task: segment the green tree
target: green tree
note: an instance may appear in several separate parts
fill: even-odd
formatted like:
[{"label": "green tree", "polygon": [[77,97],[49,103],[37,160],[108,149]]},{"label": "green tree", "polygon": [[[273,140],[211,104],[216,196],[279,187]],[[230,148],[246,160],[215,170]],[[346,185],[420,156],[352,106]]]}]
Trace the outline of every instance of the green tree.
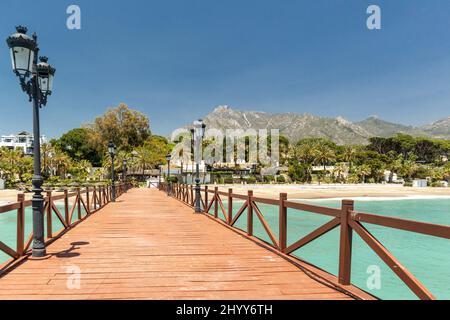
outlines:
[{"label": "green tree", "polygon": [[113,141],[119,149],[124,150],[129,152],[135,148],[143,145],[145,141],[151,136],[149,120],[144,114],[138,111],[130,109],[128,106],[122,103],[116,108],[109,109],[104,115],[96,118],[93,124],[87,126],[92,132],[92,141],[106,148],[109,141]]},{"label": "green tree", "polygon": [[54,141],[53,144],[61,151],[67,154],[72,160],[77,161],[87,160],[94,166],[101,166],[102,161],[105,150],[105,146],[100,144],[96,143],[94,138],[95,134],[90,129],[86,128],[76,128],[62,135],[60,139]]}]

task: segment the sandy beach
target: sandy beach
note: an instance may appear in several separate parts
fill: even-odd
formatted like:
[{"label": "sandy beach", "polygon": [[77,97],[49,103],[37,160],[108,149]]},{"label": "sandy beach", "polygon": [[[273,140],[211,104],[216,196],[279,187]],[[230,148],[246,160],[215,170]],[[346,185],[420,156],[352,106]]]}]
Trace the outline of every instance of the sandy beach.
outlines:
[{"label": "sandy beach", "polygon": [[[254,196],[278,199],[280,193],[287,193],[289,199],[319,199],[348,198],[352,199],[359,198],[417,198],[450,198],[450,188],[418,188],[404,187],[400,185],[372,185],[369,184],[365,185],[272,185],[218,185],[220,191],[227,191],[231,187],[234,193],[246,194],[250,190],[254,190]],[[0,205],[16,201],[17,195],[21,192],[14,190],[0,190]],[[26,193],[26,199],[31,199],[32,193]],[[210,185],[209,188],[214,188],[214,185]]]},{"label": "sandy beach", "polygon": [[352,198],[364,198],[368,197],[375,198],[431,198],[450,197],[450,188],[418,188],[404,187],[400,185],[370,185],[365,185],[275,185],[236,185],[218,186],[220,191],[226,191],[232,187],[234,193],[240,193],[245,194],[249,190],[254,190],[254,196],[270,198],[278,198],[280,193],[287,193],[289,199],[311,199]]},{"label": "sandy beach", "polygon": [[[15,190],[0,190],[0,205],[1,205],[17,201],[17,195],[23,192]],[[27,200],[31,199],[33,194],[31,193],[26,193],[25,195],[25,199]],[[53,195],[58,195],[62,193],[54,192],[53,191]],[[43,192],[44,197],[45,196],[45,192]]]}]

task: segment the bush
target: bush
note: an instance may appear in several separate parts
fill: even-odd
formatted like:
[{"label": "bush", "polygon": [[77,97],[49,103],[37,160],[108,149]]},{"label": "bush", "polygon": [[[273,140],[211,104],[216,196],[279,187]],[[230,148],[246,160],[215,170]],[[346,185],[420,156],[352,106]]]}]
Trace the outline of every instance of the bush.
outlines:
[{"label": "bush", "polygon": [[413,187],[413,182],[406,182],[405,184],[404,182],[404,187]]},{"label": "bush", "polygon": [[295,163],[291,165],[290,164],[288,174],[291,179],[291,180],[299,182],[308,182],[309,177],[308,176],[308,166],[304,164],[299,163]]},{"label": "bush", "polygon": [[351,174],[347,180],[347,182],[351,184],[355,184],[360,182],[360,178],[355,174]]},{"label": "bush", "polygon": [[268,176],[264,176],[263,179],[264,182],[270,183],[274,181],[275,181],[275,177],[272,175],[266,175]]},{"label": "bush", "polygon": [[442,183],[443,182],[433,182],[431,185],[431,187],[436,188],[442,188],[444,187]]},{"label": "bush", "polygon": [[226,177],[223,179],[225,185],[226,184],[232,184],[234,183],[234,179],[231,177]]},{"label": "bush", "polygon": [[286,178],[284,176],[280,175],[281,176],[277,176],[276,181],[276,182],[281,183],[286,183]]},{"label": "bush", "polygon": [[248,177],[244,180],[246,180],[247,184],[255,184],[257,181],[255,177],[253,176],[249,177]]}]

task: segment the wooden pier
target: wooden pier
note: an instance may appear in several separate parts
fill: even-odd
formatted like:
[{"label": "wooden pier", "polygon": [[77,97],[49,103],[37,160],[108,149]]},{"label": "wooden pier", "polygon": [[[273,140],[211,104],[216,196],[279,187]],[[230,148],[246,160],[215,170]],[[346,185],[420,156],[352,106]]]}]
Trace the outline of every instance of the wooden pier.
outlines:
[{"label": "wooden pier", "polygon": [[[227,192],[206,186],[201,188],[201,213],[194,214],[195,188],[189,185],[161,184],[159,189],[129,189],[124,185],[118,185],[118,202],[111,202],[111,186],[90,187],[60,194],[46,193],[44,212],[46,219],[48,258],[44,260],[29,259],[32,235],[25,237],[25,208],[32,204],[20,194],[17,202],[0,207],[0,214],[17,214],[17,242],[15,250],[0,240],[0,250],[11,256],[11,260],[0,267],[0,299],[203,299],[222,300],[227,299],[250,300],[275,299],[321,299],[346,300],[376,298],[352,285],[352,237],[355,232],[420,299],[436,299],[433,295],[364,225],[376,225],[450,240],[450,226],[438,225],[383,216],[355,211],[353,200],[344,200],[340,209],[316,206],[289,201],[286,194],[280,194],[279,199],[256,198],[251,190],[245,195],[233,193],[231,188]],[[340,228],[338,272],[337,277],[294,256],[295,251],[323,236],[335,228]],[[304,212],[328,216],[330,221],[294,243],[288,243],[288,215]],[[279,212],[278,233],[274,233],[259,205],[277,206]],[[256,237],[253,232],[255,220],[260,221],[270,241],[265,241]],[[61,222],[63,229],[55,232],[54,218]],[[238,229],[235,225],[239,219],[245,220],[244,230]],[[233,202],[241,208],[236,212]],[[171,196],[166,196],[169,189]]]},{"label": "wooden pier", "polygon": [[121,196],[118,202],[109,204],[63,235],[48,247],[49,258],[41,261],[24,260],[0,278],[0,299],[352,299],[349,295],[343,293],[308,274],[283,258],[217,223],[203,215],[195,215],[189,207],[155,189],[134,189]]}]

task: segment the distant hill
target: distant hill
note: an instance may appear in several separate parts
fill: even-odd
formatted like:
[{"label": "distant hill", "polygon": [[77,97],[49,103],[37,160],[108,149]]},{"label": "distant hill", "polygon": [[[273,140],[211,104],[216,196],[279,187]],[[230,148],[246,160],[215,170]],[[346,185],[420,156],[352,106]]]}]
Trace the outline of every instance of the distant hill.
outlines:
[{"label": "distant hill", "polygon": [[437,138],[448,139],[450,139],[450,117],[443,119],[433,123],[433,124],[422,126],[421,129],[430,135]]},{"label": "distant hill", "polygon": [[360,122],[353,123],[346,119],[341,117],[333,118],[321,117],[309,114],[286,113],[272,114],[263,112],[251,111],[242,111],[231,108],[227,106],[219,106],[211,113],[204,118],[205,123],[212,128],[223,129],[279,129],[281,133],[287,137],[292,141],[297,141],[303,138],[312,137],[318,137],[327,138],[339,144],[363,144],[367,143],[369,138],[375,136],[388,137],[393,136],[398,133],[402,133],[417,136],[432,137],[450,139],[450,117],[426,126],[416,127],[393,123],[372,117]]},{"label": "distant hill", "polygon": [[430,135],[423,130],[412,126],[408,126],[400,124],[393,123],[379,119],[378,117],[371,117],[355,124],[365,129],[371,136],[386,137],[390,137],[395,135],[399,133],[408,134],[414,136],[426,136]]}]

